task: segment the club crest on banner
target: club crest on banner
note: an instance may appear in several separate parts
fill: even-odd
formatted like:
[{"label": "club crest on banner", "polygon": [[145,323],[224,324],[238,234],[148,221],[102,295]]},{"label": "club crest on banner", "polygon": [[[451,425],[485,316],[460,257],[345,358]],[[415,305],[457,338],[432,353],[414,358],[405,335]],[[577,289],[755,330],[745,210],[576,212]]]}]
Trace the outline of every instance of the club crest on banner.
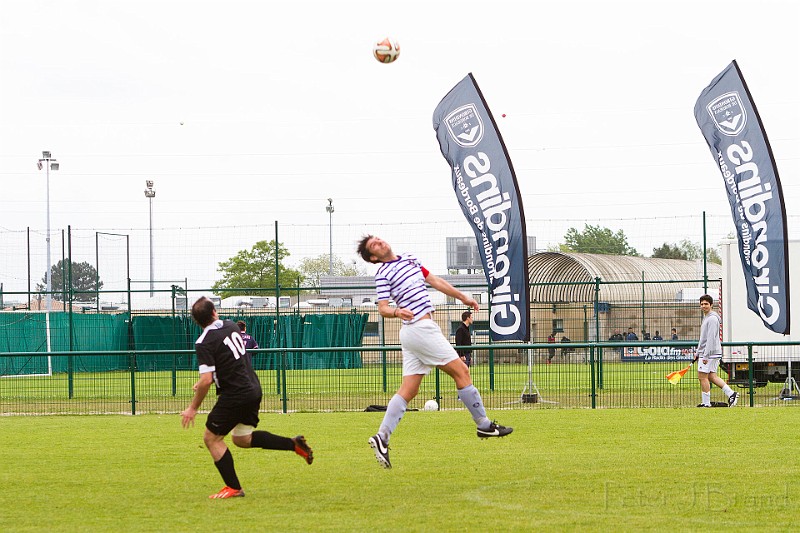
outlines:
[{"label": "club crest on banner", "polygon": [[475,105],[470,103],[456,109],[446,116],[444,121],[447,126],[449,133],[456,143],[463,147],[472,147],[477,145],[482,140],[484,128],[482,120]]},{"label": "club crest on banner", "polygon": [[718,130],[723,134],[727,136],[735,136],[741,133],[747,122],[747,115],[738,92],[729,92],[720,96],[708,104],[706,108]]}]

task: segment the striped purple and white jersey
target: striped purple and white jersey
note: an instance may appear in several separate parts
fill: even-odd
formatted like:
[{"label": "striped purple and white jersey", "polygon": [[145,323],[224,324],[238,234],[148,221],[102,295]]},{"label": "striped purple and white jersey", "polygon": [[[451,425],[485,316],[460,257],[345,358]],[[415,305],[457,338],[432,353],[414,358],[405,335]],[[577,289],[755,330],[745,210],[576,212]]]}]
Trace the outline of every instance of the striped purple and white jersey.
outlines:
[{"label": "striped purple and white jersey", "polygon": [[381,264],[375,276],[377,301],[393,299],[398,308],[405,308],[413,312],[415,316],[411,321],[403,321],[403,323],[413,323],[428,313],[434,311],[434,307],[431,301],[425,282],[428,272],[413,254],[400,254],[397,260]]}]

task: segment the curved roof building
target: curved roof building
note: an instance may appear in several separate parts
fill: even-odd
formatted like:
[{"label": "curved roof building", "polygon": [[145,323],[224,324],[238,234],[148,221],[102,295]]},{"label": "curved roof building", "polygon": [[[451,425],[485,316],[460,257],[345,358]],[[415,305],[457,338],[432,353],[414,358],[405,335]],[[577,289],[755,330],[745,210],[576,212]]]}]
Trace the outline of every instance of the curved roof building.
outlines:
[{"label": "curved roof building", "polygon": [[[596,254],[544,252],[531,255],[528,260],[531,302],[590,302],[595,300],[595,281],[597,277],[601,281],[598,301],[611,302],[634,301],[674,301],[678,292],[688,288],[703,289],[702,281],[689,281],[703,279],[703,261],[649,258],[630,256]],[[719,280],[722,274],[721,265],[707,262],[708,280]]]}]

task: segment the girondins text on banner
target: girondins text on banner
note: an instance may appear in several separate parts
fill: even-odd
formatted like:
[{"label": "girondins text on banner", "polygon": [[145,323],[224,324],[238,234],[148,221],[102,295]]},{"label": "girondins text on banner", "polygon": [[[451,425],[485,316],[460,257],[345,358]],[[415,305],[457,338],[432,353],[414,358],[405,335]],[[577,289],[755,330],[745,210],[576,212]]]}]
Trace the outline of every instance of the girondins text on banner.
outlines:
[{"label": "girondins text on banner", "polygon": [[515,175],[503,141],[474,78],[470,73],[444,97],[434,111],[433,122],[442,153],[452,169],[453,186],[463,212],[473,230],[477,240],[485,275],[491,291],[490,332],[491,340],[529,340],[529,291],[527,239],[523,209]]},{"label": "girondins text on banner", "polygon": [[694,110],[696,120],[705,137],[724,180],[737,233],[740,256],[748,293],[748,307],[759,315],[767,328],[778,333],[790,334],[790,322],[789,261],[785,210],[779,177],[769,142],[750,94],[736,62],[734,60],[700,95]]}]

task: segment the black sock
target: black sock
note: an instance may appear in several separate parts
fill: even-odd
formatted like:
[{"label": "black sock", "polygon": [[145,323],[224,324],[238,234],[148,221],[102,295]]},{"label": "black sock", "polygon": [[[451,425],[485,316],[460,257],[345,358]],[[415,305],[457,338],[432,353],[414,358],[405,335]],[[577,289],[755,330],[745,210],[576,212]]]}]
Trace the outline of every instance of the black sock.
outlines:
[{"label": "black sock", "polygon": [[283,450],[294,450],[295,446],[294,442],[291,438],[275,435],[265,431],[254,431],[251,435],[251,447],[256,447],[264,449]]},{"label": "black sock", "polygon": [[219,460],[214,463],[227,487],[237,490],[241,490],[241,486],[234,467],[234,461],[231,452],[227,448],[225,453]]}]

